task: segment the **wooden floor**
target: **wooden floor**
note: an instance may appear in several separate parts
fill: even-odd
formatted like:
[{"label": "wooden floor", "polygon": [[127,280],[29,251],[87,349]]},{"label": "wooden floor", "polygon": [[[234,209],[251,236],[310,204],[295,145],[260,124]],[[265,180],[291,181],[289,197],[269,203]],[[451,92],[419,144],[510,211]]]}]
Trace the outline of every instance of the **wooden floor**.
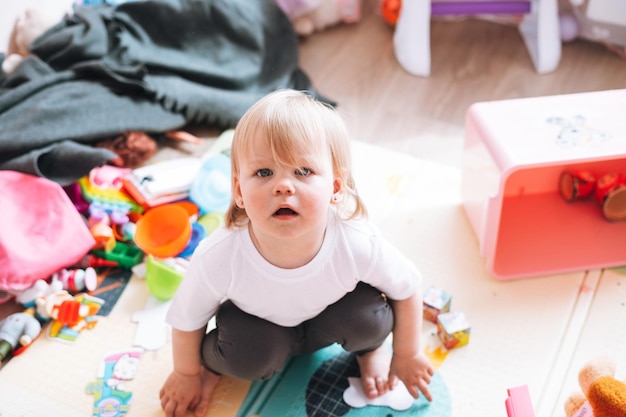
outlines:
[{"label": "wooden floor", "polygon": [[427,78],[410,75],[398,64],[393,51],[393,29],[373,10],[365,7],[363,19],[357,24],[342,24],[301,40],[301,67],[309,76],[319,92],[338,102],[338,108],[344,116],[355,139],[391,148],[414,156],[458,166],[461,158],[465,110],[474,102],[515,98],[626,88],[626,62],[600,44],[582,40],[563,45],[561,61],[556,71],[542,75],[536,73],[522,38],[515,27],[478,19],[433,20],[431,27],[431,75]]}]

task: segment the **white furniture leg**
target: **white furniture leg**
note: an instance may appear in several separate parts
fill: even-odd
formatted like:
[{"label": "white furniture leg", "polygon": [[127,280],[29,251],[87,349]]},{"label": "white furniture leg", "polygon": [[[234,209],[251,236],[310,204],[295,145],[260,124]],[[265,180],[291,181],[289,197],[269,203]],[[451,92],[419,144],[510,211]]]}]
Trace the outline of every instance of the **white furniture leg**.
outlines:
[{"label": "white furniture leg", "polygon": [[421,76],[429,76],[431,64],[430,55],[430,36],[431,0],[407,0],[403,2],[401,11],[396,26],[393,39],[396,58],[402,67],[408,72],[414,75]]},{"label": "white furniture leg", "polygon": [[[408,72],[414,75],[426,77],[430,75],[431,63],[430,32],[431,6],[431,0],[408,0],[403,2],[402,7],[395,30],[393,39],[396,58],[402,67]],[[530,12],[524,16],[519,26],[519,30],[527,48],[537,72],[541,74],[550,72],[556,69],[560,60],[561,52],[561,42],[559,29],[558,8],[557,0],[532,0]]]},{"label": "white furniture leg", "polygon": [[519,31],[523,38],[537,72],[541,74],[550,72],[556,69],[559,63],[561,54],[561,42],[559,29],[558,8],[557,0],[534,0],[531,5],[531,9],[530,13],[525,15],[519,27]]}]

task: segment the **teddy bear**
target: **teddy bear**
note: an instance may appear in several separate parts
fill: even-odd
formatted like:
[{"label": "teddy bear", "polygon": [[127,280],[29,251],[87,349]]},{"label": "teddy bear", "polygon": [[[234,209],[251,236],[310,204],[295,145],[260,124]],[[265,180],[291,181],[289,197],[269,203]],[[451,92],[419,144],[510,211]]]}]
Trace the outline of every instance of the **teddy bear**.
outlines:
[{"label": "teddy bear", "polygon": [[626,383],[615,378],[616,367],[614,362],[609,356],[603,355],[591,360],[579,371],[578,378],[582,392],[573,393],[566,401],[564,407],[567,417],[626,417]]},{"label": "teddy bear", "polygon": [[55,10],[51,7],[27,7],[17,15],[10,36],[6,57],[2,63],[2,69],[4,73],[9,74],[13,72],[24,58],[30,54],[30,45],[42,34],[59,22],[62,16],[69,14],[70,10],[69,6],[65,4],[62,10]]},{"label": "teddy bear", "polygon": [[308,36],[340,23],[353,23],[361,20],[361,12],[362,0],[276,0],[277,5],[282,9],[291,21],[296,33],[301,36]]}]

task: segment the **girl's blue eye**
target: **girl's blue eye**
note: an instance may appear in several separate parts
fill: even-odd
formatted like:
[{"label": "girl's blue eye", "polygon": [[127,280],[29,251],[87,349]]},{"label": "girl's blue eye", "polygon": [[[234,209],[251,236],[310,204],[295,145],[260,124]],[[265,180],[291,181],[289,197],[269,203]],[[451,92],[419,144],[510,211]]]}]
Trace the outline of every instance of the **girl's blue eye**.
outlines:
[{"label": "girl's blue eye", "polygon": [[272,171],[270,169],[264,168],[265,169],[260,169],[256,172],[256,176],[263,177],[267,177],[272,175]]},{"label": "girl's blue eye", "polygon": [[301,168],[295,171],[297,175],[306,176],[310,175],[313,172],[308,168]]}]

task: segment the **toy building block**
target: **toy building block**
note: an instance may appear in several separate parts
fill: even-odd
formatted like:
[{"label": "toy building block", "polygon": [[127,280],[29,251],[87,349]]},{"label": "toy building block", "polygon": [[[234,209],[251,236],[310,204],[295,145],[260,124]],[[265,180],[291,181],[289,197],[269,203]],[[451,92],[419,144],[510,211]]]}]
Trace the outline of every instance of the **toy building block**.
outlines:
[{"label": "toy building block", "polygon": [[535,417],[529,391],[527,385],[507,389],[508,397],[505,401],[506,408],[508,417]]},{"label": "toy building block", "polygon": [[451,303],[451,294],[446,291],[431,285],[424,293],[423,300],[423,318],[436,324],[437,324],[437,319],[440,314],[449,312]]},{"label": "toy building block", "polygon": [[437,328],[437,333],[443,345],[446,349],[450,349],[468,344],[469,342],[471,328],[463,312],[456,312],[450,312],[438,315]]},{"label": "toy building block", "polygon": [[101,250],[93,250],[92,253],[96,256],[103,259],[116,262],[121,268],[130,269],[143,261],[144,255],[143,251],[133,244],[128,244],[121,242],[116,242],[115,245],[111,251]]}]

